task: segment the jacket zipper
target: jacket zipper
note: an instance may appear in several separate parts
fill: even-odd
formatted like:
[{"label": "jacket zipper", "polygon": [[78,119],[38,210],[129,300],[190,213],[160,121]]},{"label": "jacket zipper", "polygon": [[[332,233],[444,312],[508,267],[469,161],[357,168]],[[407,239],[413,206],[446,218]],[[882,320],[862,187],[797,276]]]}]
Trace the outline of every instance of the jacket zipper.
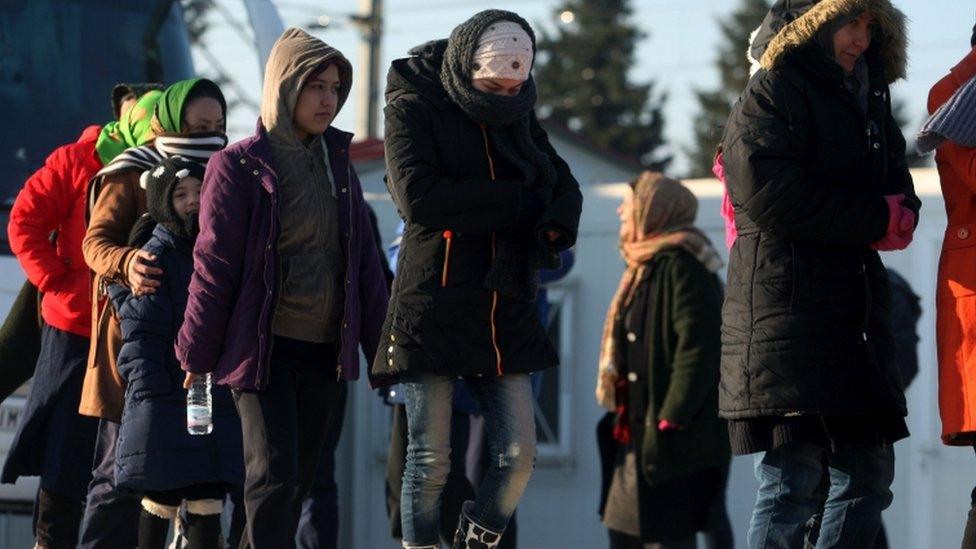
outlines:
[{"label": "jacket zipper", "polygon": [[454,236],[451,230],[444,230],[442,236],[445,241],[445,253],[443,263],[441,279],[441,287],[446,287],[448,284],[448,279],[450,259],[453,238]]},{"label": "jacket zipper", "polygon": [[[498,291],[492,291],[492,303],[490,316],[491,338],[496,357],[496,372],[498,376],[504,375],[502,356],[500,348],[498,344],[496,320],[496,316],[498,305]],[[490,179],[494,182],[496,175],[493,160],[491,155],[489,141],[485,125],[480,124],[485,146],[485,150],[489,165]],[[492,255],[492,261],[494,262],[496,254],[496,234],[492,233],[491,237]]]},{"label": "jacket zipper", "polygon": [[[346,249],[347,255],[351,247],[351,241],[354,229],[352,221],[352,208],[351,201],[352,197],[351,184],[351,163],[347,158],[347,181],[346,192],[342,193],[340,188],[340,194],[345,194],[347,202],[347,207],[349,228],[346,245]],[[343,303],[343,313],[340,322],[340,328],[336,358],[336,366],[337,382],[341,382],[343,373],[341,360],[342,342],[342,338],[346,323],[346,310],[345,303]],[[347,287],[351,282],[348,272],[348,254],[347,257],[347,264],[345,269],[343,278],[346,282],[343,288],[344,299],[348,299],[348,291]],[[325,153],[328,154],[327,148]]]}]

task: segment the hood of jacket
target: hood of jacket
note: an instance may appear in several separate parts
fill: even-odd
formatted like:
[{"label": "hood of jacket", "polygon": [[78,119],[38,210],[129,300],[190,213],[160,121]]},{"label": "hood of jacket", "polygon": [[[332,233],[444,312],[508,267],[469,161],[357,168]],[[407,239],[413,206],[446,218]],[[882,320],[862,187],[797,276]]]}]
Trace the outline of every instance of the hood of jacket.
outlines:
[{"label": "hood of jacket", "polygon": [[869,10],[875,15],[878,31],[866,55],[874,55],[883,64],[885,81],[890,84],[906,76],[907,62],[907,41],[906,18],[889,0],[776,0],[760,27],[751,39],[750,57],[759,61],[763,69],[770,70],[776,68],[793,52],[813,41],[818,31],[825,25],[839,17]]},{"label": "hood of jacket", "polygon": [[336,116],[349,96],[352,82],[352,65],[339,51],[298,28],[289,28],[279,38],[271,50],[265,71],[261,108],[261,119],[272,141],[279,145],[304,147],[297,135],[293,121],[293,114],[302,87],[310,75],[327,63],[334,63],[339,69],[340,85]]},{"label": "hood of jacket", "polygon": [[387,103],[391,103],[397,98],[405,94],[417,94],[429,100],[450,101],[444,89],[440,79],[441,65],[448,42],[447,38],[427,42],[408,50],[410,57],[395,60],[392,64],[388,74],[385,95]]}]

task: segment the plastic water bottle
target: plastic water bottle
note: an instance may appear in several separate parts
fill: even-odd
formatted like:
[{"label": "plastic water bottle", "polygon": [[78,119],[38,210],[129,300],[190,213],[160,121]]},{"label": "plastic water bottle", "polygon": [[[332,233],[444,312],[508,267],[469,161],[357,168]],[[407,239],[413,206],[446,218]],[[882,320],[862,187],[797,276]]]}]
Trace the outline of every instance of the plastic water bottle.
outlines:
[{"label": "plastic water bottle", "polygon": [[197,376],[193,382],[187,394],[187,430],[190,435],[208,435],[213,431],[212,418],[211,374]]}]

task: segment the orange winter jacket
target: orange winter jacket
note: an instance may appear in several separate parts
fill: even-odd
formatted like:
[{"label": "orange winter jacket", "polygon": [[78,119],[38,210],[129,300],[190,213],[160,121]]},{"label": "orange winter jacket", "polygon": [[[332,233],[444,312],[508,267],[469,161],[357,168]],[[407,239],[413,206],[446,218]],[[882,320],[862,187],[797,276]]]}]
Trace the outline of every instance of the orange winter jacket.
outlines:
[{"label": "orange winter jacket", "polygon": [[[943,442],[952,445],[976,445],[976,148],[965,147],[947,141],[937,150],[936,159],[947,212],[948,224],[943,243],[939,267],[936,298],[937,318],[937,340],[939,371],[939,397]],[[976,75],[976,48],[931,89],[927,108],[931,114],[947,101],[964,84]]]}]

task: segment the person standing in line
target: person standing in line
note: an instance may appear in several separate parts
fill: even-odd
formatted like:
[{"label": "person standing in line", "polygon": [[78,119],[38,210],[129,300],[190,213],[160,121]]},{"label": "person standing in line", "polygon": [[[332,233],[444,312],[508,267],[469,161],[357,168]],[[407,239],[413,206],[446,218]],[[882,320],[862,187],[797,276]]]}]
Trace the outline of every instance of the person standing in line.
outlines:
[{"label": "person standing in line", "polygon": [[117,435],[123,409],[125,388],[115,362],[123,342],[119,320],[107,301],[107,287],[113,283],[120,283],[139,295],[152,293],[162,273],[150,253],[128,245],[130,233],[137,220],[146,212],[145,191],[140,185],[141,174],[167,157],[177,153],[203,165],[212,154],[226,145],[225,127],[226,103],[218,86],[208,79],[189,79],[172,84],[163,93],[151,92],[138,101],[124,116],[120,128],[128,146],[92,179],[88,187],[88,227],[82,245],[85,261],[93,272],[91,343],[79,410],[81,414],[100,418],[95,451],[95,462],[79,544],[80,549],[128,547],[136,545],[140,498],[115,490],[114,478]]},{"label": "person standing in line", "polygon": [[143,503],[139,523],[139,549],[161,549],[165,546],[171,521],[176,518],[181,503],[186,502],[185,529],[188,547],[203,549],[219,547],[221,538],[221,512],[229,487],[243,483],[243,458],[241,450],[241,425],[228,390],[217,387],[212,390],[212,432],[202,437],[187,433],[187,393],[181,389],[183,376],[172,347],[182,320],[192,269],[192,248],[199,229],[200,188],[205,167],[189,159],[174,155],[142,174],[141,180],[146,191],[147,217],[153,226],[151,239],[141,248],[152,252],[163,273],[154,292],[137,296],[119,284],[109,286],[110,299],[120,320],[124,342],[117,359],[118,372],[126,383],[125,403],[116,452],[116,487],[139,494]]},{"label": "person standing in line", "polygon": [[731,548],[733,534],[723,505],[731,457],[725,422],[717,417],[722,289],[716,273],[723,263],[710,241],[694,224],[698,205],[696,197],[678,181],[647,171],[634,181],[618,210],[621,222],[620,251],[627,265],[618,290],[610,306],[604,331],[597,388],[597,400],[613,414],[612,441],[600,450],[615,464],[603,498],[601,513],[609,532],[611,549],[694,548],[696,531],[709,532],[709,548]]},{"label": "person standing in line", "polygon": [[[11,210],[8,234],[11,247],[28,276],[19,306],[12,309],[17,357],[3,364],[10,374],[21,356],[32,355],[24,346],[34,341],[27,329],[37,326],[37,310],[26,305],[37,300],[37,291],[41,291],[41,323],[37,367],[19,371],[8,386],[10,392],[34,375],[22,421],[5,462],[1,481],[12,484],[19,476],[40,475],[41,480],[35,508],[35,536],[38,547],[75,547],[91,475],[97,420],[79,415],[78,410],[91,330],[91,302],[90,275],[82,254],[88,181],[127,147],[129,134],[121,131],[118,120],[103,125],[87,127],[77,142],[56,149],[41,168],[26,182]],[[122,111],[113,89],[113,106],[117,115]],[[124,116],[122,124],[129,124],[132,118]]]},{"label": "person standing in line", "polygon": [[261,549],[294,548],[302,504],[312,484],[328,427],[339,403],[340,379],[358,379],[360,343],[368,359],[374,356],[388,295],[361,187],[348,155],[352,135],[332,126],[332,121],[345,102],[352,84],[352,67],[341,53],[300,29],[286,29],[273,48],[266,67],[261,113],[255,135],[231,146],[211,159],[204,181],[200,217],[200,233],[194,248],[194,268],[184,322],[177,339],[177,356],[185,370],[187,386],[198,376],[212,372],[215,383],[231,388],[242,423],[246,471],[243,497],[248,526],[240,546]]},{"label": "person standing in line", "polygon": [[720,414],[727,419],[734,454],[756,454],[756,475],[760,485],[749,533],[750,548],[801,547],[809,520],[824,510],[816,547],[871,547],[879,531],[882,511],[891,503],[894,468],[893,442],[908,436],[904,390],[896,362],[890,314],[891,289],[878,251],[899,250],[910,244],[920,206],[905,160],[905,141],[892,116],[889,85],[905,75],[906,35],[904,16],[887,0],[778,0],[771,8],[752,46],[762,66],[732,111],[723,141],[723,162],[738,235],[731,249],[727,291],[723,309]]},{"label": "person standing in line", "polygon": [[530,373],[557,365],[559,359],[541,324],[535,302],[538,270],[558,267],[558,254],[575,243],[582,203],[579,186],[535,118],[536,86],[530,75],[535,53],[534,33],[528,23],[513,12],[487,9],[455,28],[449,39],[431,42],[411,50],[411,57],[394,61],[388,76],[385,113],[385,146],[389,191],[406,224],[389,309],[382,336],[384,348],[373,363],[372,374],[378,383],[403,383],[409,438],[401,501],[403,547],[432,548],[439,544],[440,502],[450,467],[449,456],[454,379],[462,375],[485,415],[492,460],[474,500],[463,503],[453,548],[495,548],[527,485],[534,465],[536,442]]}]

